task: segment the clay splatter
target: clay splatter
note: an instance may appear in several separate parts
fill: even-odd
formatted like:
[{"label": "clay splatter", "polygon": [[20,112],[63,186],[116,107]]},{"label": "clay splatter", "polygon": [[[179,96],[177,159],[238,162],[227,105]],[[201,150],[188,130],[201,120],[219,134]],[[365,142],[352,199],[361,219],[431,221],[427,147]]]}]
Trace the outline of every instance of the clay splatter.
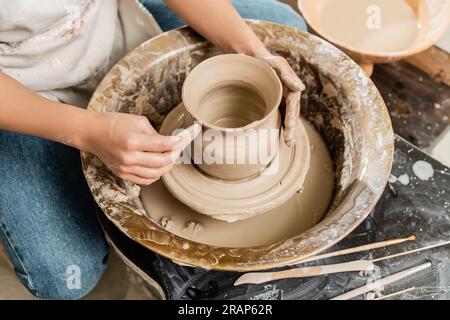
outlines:
[{"label": "clay splatter", "polygon": [[431,164],[425,161],[418,161],[414,163],[413,168],[414,174],[420,179],[424,181],[429,181],[434,175],[434,170]]},{"label": "clay splatter", "polygon": [[398,180],[401,184],[406,185],[408,185],[410,181],[410,179],[408,175],[406,174],[402,174],[404,175],[399,176]]}]

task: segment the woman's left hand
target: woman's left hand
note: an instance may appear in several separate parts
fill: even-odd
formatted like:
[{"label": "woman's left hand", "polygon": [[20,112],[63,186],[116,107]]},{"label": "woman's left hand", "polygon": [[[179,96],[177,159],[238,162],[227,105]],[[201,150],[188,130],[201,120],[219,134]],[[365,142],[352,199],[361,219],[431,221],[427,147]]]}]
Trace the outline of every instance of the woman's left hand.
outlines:
[{"label": "woman's left hand", "polygon": [[295,130],[298,119],[300,115],[300,108],[301,93],[305,90],[305,86],[289,64],[286,59],[280,56],[275,56],[268,53],[267,54],[255,55],[255,57],[269,64],[278,74],[283,84],[284,88],[286,103],[286,111],[284,125],[285,123],[285,132],[284,139],[287,145],[291,146],[295,144]]},{"label": "woman's left hand", "polygon": [[174,0],[165,0],[166,4],[181,18],[194,29],[225,52],[229,53],[234,52],[249,55],[257,58],[267,63],[276,70],[285,88],[286,106],[285,131],[285,140],[288,145],[293,145],[295,142],[295,127],[297,123],[300,112],[300,103],[301,93],[305,88],[302,82],[297,76],[287,61],[282,57],[272,55],[265,47],[252,30],[240,16],[233,6],[232,1],[218,1],[186,0],[182,1]]}]

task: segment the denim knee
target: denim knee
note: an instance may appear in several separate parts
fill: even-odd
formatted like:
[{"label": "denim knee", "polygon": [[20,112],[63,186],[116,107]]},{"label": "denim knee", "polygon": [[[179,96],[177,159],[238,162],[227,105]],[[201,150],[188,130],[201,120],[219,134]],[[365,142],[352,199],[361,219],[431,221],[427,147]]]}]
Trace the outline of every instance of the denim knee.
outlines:
[{"label": "denim knee", "polygon": [[67,300],[81,299],[91,292],[100,279],[106,267],[109,249],[107,243],[101,238],[95,240],[91,243],[82,245],[78,243],[70,246],[69,242],[76,242],[76,239],[68,237],[67,243],[55,238],[53,244],[46,243],[44,247],[36,241],[25,243],[19,242],[4,223],[0,223],[0,239],[13,266],[17,277],[28,290],[35,296],[42,299]]},{"label": "denim knee", "polygon": [[296,28],[302,30],[306,30],[307,28],[304,20],[293,8],[288,5],[275,0],[254,0],[250,1],[244,0],[232,0],[232,3],[243,18],[251,19],[264,20],[281,24]]},{"label": "denim knee", "polygon": [[77,151],[60,144],[40,139],[17,134],[8,133],[0,131],[0,240],[4,243],[10,259],[20,280],[37,297],[49,299],[76,299],[81,298],[91,291],[100,278],[105,266],[108,247],[97,219],[94,202],[87,186],[81,170],[79,155]]},{"label": "denim knee", "polygon": [[[288,5],[275,0],[254,0],[250,1],[246,0],[232,0],[233,5],[243,18],[250,19],[264,20],[287,25],[296,28],[303,30],[307,29],[306,24],[302,17]],[[185,23],[170,10],[163,0],[140,0],[143,5],[152,13],[163,31],[167,31],[184,25]]]},{"label": "denim knee", "polygon": [[65,257],[60,258],[53,256],[50,261],[41,261],[40,267],[36,267],[36,262],[32,265],[23,264],[26,269],[25,273],[16,269],[16,275],[32,294],[40,299],[63,300],[75,300],[82,299],[92,291],[99,281],[107,265],[107,255],[103,257],[99,256],[90,258],[71,262]]}]

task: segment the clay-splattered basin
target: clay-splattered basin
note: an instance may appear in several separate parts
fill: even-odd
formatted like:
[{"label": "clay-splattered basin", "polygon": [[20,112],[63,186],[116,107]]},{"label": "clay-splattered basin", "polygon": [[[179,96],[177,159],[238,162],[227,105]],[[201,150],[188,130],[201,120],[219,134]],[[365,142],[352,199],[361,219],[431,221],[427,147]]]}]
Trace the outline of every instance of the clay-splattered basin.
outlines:
[{"label": "clay-splattered basin", "polygon": [[[385,53],[369,51],[365,51],[352,47],[347,44],[341,43],[335,39],[329,37],[321,32],[320,23],[322,9],[328,0],[297,0],[299,10],[313,32],[334,44],[343,50],[359,63],[368,68],[374,63],[383,63],[402,59],[419,53],[429,48],[439,41],[447,30],[450,22],[450,0],[404,0],[413,10],[416,14],[421,25],[421,29],[415,42],[408,48],[404,50],[396,52]],[[350,10],[349,12],[349,18],[351,18]]]},{"label": "clay-splattered basin", "polygon": [[[336,182],[334,198],[326,218],[312,229],[291,239],[268,246],[251,248],[224,248],[205,245],[186,240],[170,233],[146,218],[139,197],[139,187],[125,183],[111,173],[97,158],[87,153],[82,153],[82,162],[87,181],[96,200],[109,219],[128,236],[149,249],[180,263],[211,269],[246,271],[267,269],[286,265],[318,253],[328,248],[346,236],[364,220],[374,207],[382,193],[389,177],[393,156],[393,133],[388,113],[379,92],[355,62],[333,46],[315,36],[287,27],[266,22],[253,21],[248,23],[270,50],[287,58],[297,73],[307,85],[307,92],[303,95],[302,114],[314,124],[326,141],[335,162]],[[200,62],[211,56],[219,53],[210,43],[201,38],[188,27],[166,33],[146,42],[117,64],[100,84],[89,105],[89,109],[104,112],[115,111],[146,115],[157,128],[169,110],[181,103],[181,88],[187,73]]]}]

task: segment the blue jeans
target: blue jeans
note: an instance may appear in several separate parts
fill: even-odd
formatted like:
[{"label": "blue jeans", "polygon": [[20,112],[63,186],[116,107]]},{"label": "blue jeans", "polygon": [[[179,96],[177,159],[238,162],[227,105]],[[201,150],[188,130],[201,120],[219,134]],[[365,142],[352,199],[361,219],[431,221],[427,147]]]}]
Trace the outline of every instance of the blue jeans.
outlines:
[{"label": "blue jeans", "polygon": [[[286,25],[303,30],[306,30],[306,25],[302,17],[298,14],[288,5],[275,0],[231,0],[234,6],[243,18],[252,19],[265,20]],[[186,24],[172,12],[165,4],[163,0],[140,0],[149,10],[153,15],[164,32],[184,25]]]},{"label": "blue jeans", "polygon": [[15,272],[22,283],[37,297],[49,299],[76,299],[84,296],[91,291],[105,269],[108,247],[104,239],[95,214],[95,205],[82,174],[80,160],[78,151],[60,144],[32,137],[0,131],[0,237],[14,266]]},{"label": "blue jeans", "polygon": [[[14,266],[16,274],[22,283],[37,297],[51,299],[79,299],[89,293],[99,280],[106,266],[108,249],[95,215],[95,205],[82,174],[78,151],[60,144],[32,137],[0,131],[0,237]],[[274,0],[232,1],[243,17],[273,21],[304,29],[303,20],[289,7]],[[163,30],[168,30],[185,24],[164,5],[163,1],[143,0],[144,5],[152,12]]]}]

